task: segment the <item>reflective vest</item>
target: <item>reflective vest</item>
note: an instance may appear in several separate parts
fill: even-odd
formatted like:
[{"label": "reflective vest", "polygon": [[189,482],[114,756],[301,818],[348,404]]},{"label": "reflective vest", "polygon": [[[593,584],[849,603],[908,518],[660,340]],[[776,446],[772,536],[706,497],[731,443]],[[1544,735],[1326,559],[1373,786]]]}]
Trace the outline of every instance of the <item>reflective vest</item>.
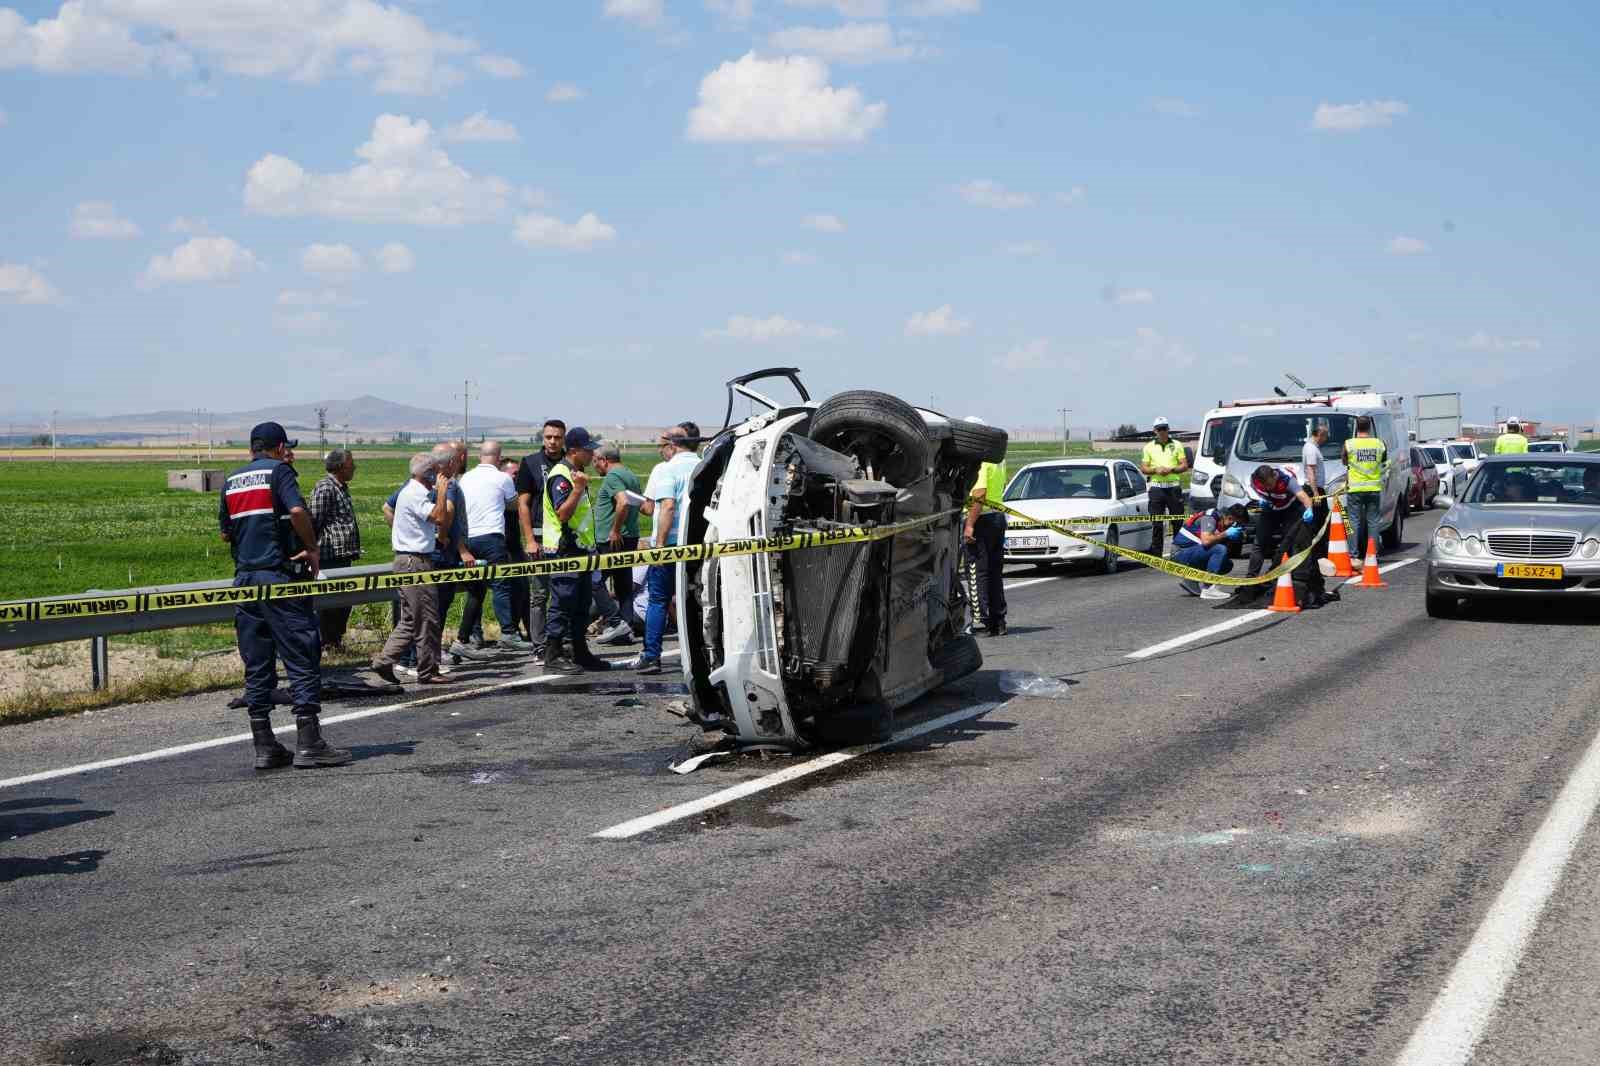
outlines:
[{"label": "reflective vest", "polygon": [[1214,508],[1193,514],[1185,521],[1178,534],[1185,542],[1204,546],[1200,535],[1204,524],[1209,518],[1211,524],[1210,532],[1215,532],[1217,527],[1220,523],[1220,513]]},{"label": "reflective vest", "polygon": [[1344,460],[1347,470],[1347,488],[1350,493],[1369,492],[1381,492],[1386,461],[1386,448],[1382,441],[1375,437],[1356,436],[1344,441]]},{"label": "reflective vest", "polygon": [[595,530],[592,514],[592,498],[586,489],[568,521],[562,524],[551,500],[549,491],[550,483],[559,477],[572,481],[573,472],[564,460],[552,466],[547,475],[543,497],[543,531],[561,529],[561,534],[558,540],[558,548],[565,549],[569,543],[569,536],[574,539],[578,547],[585,549],[593,549],[596,543]]},{"label": "reflective vest", "polygon": [[[1170,437],[1165,447],[1155,440],[1145,443],[1142,453],[1142,463],[1153,468],[1162,466],[1174,468],[1174,471],[1185,462],[1187,457],[1183,445]],[[1165,474],[1147,474],[1148,482],[1153,485],[1174,486],[1181,484],[1182,474],[1175,472]]]},{"label": "reflective vest", "polygon": [[1008,478],[1005,464],[985,462],[981,464],[973,491],[984,490],[988,501],[995,503],[1001,502]]},{"label": "reflective vest", "polygon": [[1495,442],[1494,449],[1494,454],[1524,453],[1528,451],[1529,443],[1527,437],[1519,433],[1506,432],[1498,436]]}]

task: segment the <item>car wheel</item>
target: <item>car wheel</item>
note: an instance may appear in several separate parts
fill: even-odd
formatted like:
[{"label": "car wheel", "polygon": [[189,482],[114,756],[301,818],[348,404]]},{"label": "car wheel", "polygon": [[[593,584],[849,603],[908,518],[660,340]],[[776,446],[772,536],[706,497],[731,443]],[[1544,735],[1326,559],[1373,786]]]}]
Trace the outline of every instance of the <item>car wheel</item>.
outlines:
[{"label": "car wheel", "polygon": [[1390,527],[1381,534],[1381,540],[1383,548],[1386,552],[1393,552],[1399,550],[1403,542],[1403,530],[1409,507],[1408,503],[1403,502],[1397,506],[1393,522]]},{"label": "car wheel", "polygon": [[930,443],[923,418],[909,404],[889,394],[868,390],[854,390],[837,394],[821,404],[812,417],[809,436],[819,444],[854,458],[876,478],[904,488],[921,479],[929,467]]},{"label": "car wheel", "polygon": [[[1118,571],[1121,560],[1119,556],[1109,551],[1103,551],[1102,564],[1102,572],[1107,575],[1114,574]],[[1114,546],[1119,546],[1119,532],[1115,526],[1110,526],[1105,536],[1105,543]]]},{"label": "car wheel", "polygon": [[1008,447],[1008,435],[1005,430],[986,425],[961,421],[952,421],[950,451],[956,458],[996,463],[1004,461]]},{"label": "car wheel", "polygon": [[977,640],[970,636],[961,636],[951,640],[936,652],[933,664],[942,676],[944,683],[948,684],[966,677],[980,669],[983,662],[981,650]]},{"label": "car wheel", "polygon": [[1439,619],[1451,619],[1457,617],[1458,609],[1458,601],[1456,596],[1446,594],[1426,593],[1426,609],[1429,617]]}]

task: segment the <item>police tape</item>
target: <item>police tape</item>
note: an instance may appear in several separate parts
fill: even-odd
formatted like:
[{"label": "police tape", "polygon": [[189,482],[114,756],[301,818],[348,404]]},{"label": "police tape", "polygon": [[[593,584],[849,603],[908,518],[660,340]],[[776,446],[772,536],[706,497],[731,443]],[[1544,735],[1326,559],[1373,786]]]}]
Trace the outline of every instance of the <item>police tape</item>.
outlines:
[{"label": "police tape", "polygon": [[[987,508],[1017,518],[1028,525],[1008,525],[1008,529],[1049,528],[1075,539],[1099,545],[1106,551],[1179,578],[1231,587],[1244,587],[1264,584],[1275,581],[1282,575],[1293,571],[1308,559],[1328,530],[1331,514],[1325,518],[1322,525],[1307,547],[1265,573],[1252,577],[1234,577],[1182,565],[1164,558],[1122,547],[1073,530],[1070,525],[1083,523],[1083,519],[1045,520],[1026,515],[1003,502],[977,501]],[[1152,522],[1152,516],[1142,515],[1130,520]],[[1089,520],[1103,524],[1105,517]],[[1174,521],[1182,516],[1171,516]]]},{"label": "police tape", "polygon": [[560,557],[534,561],[269,584],[191,590],[149,591],[130,590],[71,597],[0,602],[0,625],[151,612],[209,606],[220,607],[306,597],[412,587],[467,584],[496,579],[547,576],[572,576],[594,571],[701,561],[723,557],[770,554],[880,541],[949,520],[961,512],[952,510],[885,526],[811,530],[794,533],[679,546]]}]

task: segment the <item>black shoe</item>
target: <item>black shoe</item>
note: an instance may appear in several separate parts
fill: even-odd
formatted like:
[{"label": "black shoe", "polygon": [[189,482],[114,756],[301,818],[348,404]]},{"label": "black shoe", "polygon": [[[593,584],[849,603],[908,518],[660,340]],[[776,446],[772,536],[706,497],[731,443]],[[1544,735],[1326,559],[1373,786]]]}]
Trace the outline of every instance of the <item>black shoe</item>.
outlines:
[{"label": "black shoe", "polygon": [[997,626],[991,627],[986,630],[984,635],[988,637],[995,638],[1006,636],[1008,632],[1007,626],[1003,623]]},{"label": "black shoe", "polygon": [[254,769],[259,770],[268,770],[290,766],[294,759],[293,754],[276,740],[269,717],[265,716],[258,717],[252,716],[250,720],[254,750]]},{"label": "black shoe", "polygon": [[1323,603],[1334,602],[1339,602],[1341,598],[1340,593],[1336,590],[1327,591],[1322,594]]},{"label": "black shoe", "polygon": [[641,655],[630,664],[628,668],[641,675],[659,675],[662,671],[662,666],[659,658],[648,658]]},{"label": "black shoe", "polygon": [[542,672],[547,675],[571,675],[581,673],[582,669],[575,663],[561,656],[561,648],[559,644],[552,642],[547,644],[542,660]]},{"label": "black shoe", "polygon": [[297,748],[292,764],[297,768],[320,768],[346,765],[353,761],[353,754],[348,750],[330,747],[323,739],[320,732],[320,720],[318,714],[296,714],[297,734]]},{"label": "black shoe", "polygon": [[573,642],[573,652],[572,659],[575,664],[582,669],[589,672],[608,672],[611,668],[611,664],[607,661],[596,656],[589,649],[584,635],[580,633]]}]

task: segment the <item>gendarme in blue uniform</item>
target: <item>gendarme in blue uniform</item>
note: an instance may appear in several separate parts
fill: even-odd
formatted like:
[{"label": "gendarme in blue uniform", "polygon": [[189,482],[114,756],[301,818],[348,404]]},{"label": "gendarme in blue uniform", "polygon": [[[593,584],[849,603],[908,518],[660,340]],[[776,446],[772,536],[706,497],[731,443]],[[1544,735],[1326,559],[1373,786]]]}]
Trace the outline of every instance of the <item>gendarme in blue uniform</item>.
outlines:
[{"label": "gendarme in blue uniform", "polygon": [[[249,462],[228,475],[220,499],[219,526],[228,539],[235,562],[235,587],[265,585],[299,579],[291,570],[290,510],[305,507],[293,469],[284,462],[259,454]],[[244,664],[246,706],[251,718],[263,718],[270,714],[278,657],[284,662],[297,717],[320,713],[320,634],[311,598],[300,598],[238,605],[235,622],[240,654]]]}]

